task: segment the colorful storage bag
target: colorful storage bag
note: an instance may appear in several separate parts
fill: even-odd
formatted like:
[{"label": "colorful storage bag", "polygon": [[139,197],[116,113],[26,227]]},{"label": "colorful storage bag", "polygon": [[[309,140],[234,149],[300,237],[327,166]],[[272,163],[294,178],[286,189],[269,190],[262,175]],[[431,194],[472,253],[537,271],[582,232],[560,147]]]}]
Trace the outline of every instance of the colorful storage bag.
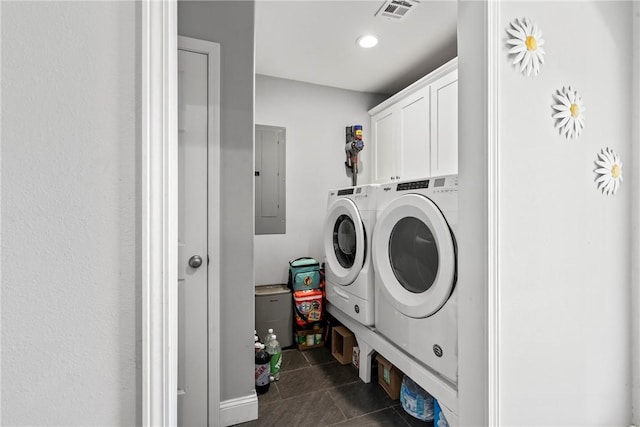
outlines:
[{"label": "colorful storage bag", "polygon": [[295,311],[295,318],[297,326],[304,328],[313,323],[321,321],[323,317],[323,295],[321,290],[317,289],[313,290],[294,291],[293,295]]},{"label": "colorful storage bag", "polygon": [[307,257],[302,257],[289,262],[289,284],[293,291],[308,290],[316,289],[320,288],[321,279],[319,262],[313,258]]}]

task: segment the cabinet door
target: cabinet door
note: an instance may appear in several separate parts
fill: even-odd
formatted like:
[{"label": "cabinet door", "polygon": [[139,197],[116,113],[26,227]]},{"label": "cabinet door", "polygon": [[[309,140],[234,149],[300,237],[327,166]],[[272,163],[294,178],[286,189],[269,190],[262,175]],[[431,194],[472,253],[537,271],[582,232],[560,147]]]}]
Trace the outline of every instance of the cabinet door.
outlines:
[{"label": "cabinet door", "polygon": [[396,136],[397,130],[397,121],[398,115],[391,110],[386,110],[372,117],[373,141],[373,160],[374,166],[373,181],[379,183],[384,182],[388,182],[397,175],[397,151],[398,141]]},{"label": "cabinet door", "polygon": [[400,120],[399,176],[402,180],[429,177],[430,171],[430,88],[427,86],[414,93],[401,103],[399,108]]},{"label": "cabinet door", "polygon": [[431,119],[432,123],[431,136],[431,176],[454,174],[458,173],[458,82],[457,69],[431,84]]}]

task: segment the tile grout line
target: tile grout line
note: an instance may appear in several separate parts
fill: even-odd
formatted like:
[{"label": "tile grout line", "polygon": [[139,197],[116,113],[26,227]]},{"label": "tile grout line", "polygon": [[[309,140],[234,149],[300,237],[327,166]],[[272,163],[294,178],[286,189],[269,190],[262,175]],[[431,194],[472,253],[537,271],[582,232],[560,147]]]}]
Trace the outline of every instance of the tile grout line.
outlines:
[{"label": "tile grout line", "polygon": [[[337,397],[332,390],[337,390],[338,388],[359,383],[362,380],[356,376],[353,380],[338,384],[334,384],[321,388],[314,389],[302,394],[298,394],[285,398],[280,390],[280,386],[276,381],[275,385],[277,395],[276,399],[269,402],[259,403],[263,410],[270,408],[277,404],[282,404],[287,405],[287,402],[310,395],[314,393],[328,393],[331,400],[343,416],[343,420],[330,425],[336,425],[342,423],[346,423],[350,420],[369,415],[391,408],[393,413],[401,418],[403,425],[412,426],[409,422],[401,416],[393,406],[393,401],[390,406],[366,413],[350,418],[347,415],[337,402]],[[308,365],[292,369],[290,368],[282,371],[283,374],[297,372],[300,376],[300,371],[309,370],[314,371],[323,366],[333,363],[338,367],[342,366],[334,360],[328,360],[321,363],[313,363],[305,352],[300,351],[303,360]]]},{"label": "tile grout line", "polygon": [[[358,379],[353,381],[342,384],[337,385],[333,385],[329,387],[319,388],[300,394],[284,398],[281,392],[280,393],[279,387],[277,387],[279,398],[271,402],[265,403],[263,405],[270,405],[270,404],[293,399],[300,397],[317,392],[326,392],[332,389],[335,389],[339,387],[347,385],[356,383],[361,380]],[[294,370],[289,370],[285,372],[292,372],[299,371],[305,369],[312,369],[313,367],[318,365],[311,366]]]},{"label": "tile grout line", "polygon": [[[396,406],[391,406],[392,410],[398,415],[407,426],[411,427],[411,425],[405,418],[402,413],[398,410]],[[402,407],[401,405],[400,407]]]},{"label": "tile grout line", "polygon": [[311,367],[312,366],[303,366],[305,367],[301,367],[293,369],[290,368],[285,370],[282,370],[281,373],[286,372],[295,372],[303,369],[307,369]]},{"label": "tile grout line", "polygon": [[319,388],[305,393],[294,396],[293,396],[286,398],[282,398],[282,394],[281,396],[281,400],[286,400],[293,399],[297,397],[301,397],[315,392],[326,392],[332,389],[335,389],[342,386],[347,385],[355,383],[353,382],[351,383],[346,383],[338,385],[334,385],[330,387]]},{"label": "tile grout line", "polygon": [[369,412],[350,418],[349,418],[344,421],[351,421],[368,416],[370,416],[387,410],[390,409],[396,413],[400,418],[406,425],[411,426],[397,411],[395,411],[395,408],[391,407],[387,407],[385,408],[381,408],[377,410]]},{"label": "tile grout line", "polygon": [[[327,390],[334,401],[343,414],[345,415],[346,419],[338,423],[331,425],[337,425],[347,421],[358,419],[358,418],[384,411],[389,410],[400,418],[405,425],[411,427],[411,425],[403,416],[397,408],[399,404],[392,400],[389,405],[360,414],[352,417],[348,417],[344,412],[336,400],[336,396],[333,395],[332,390],[336,390],[343,387],[350,385],[355,384],[360,382],[359,378],[358,380],[350,383],[346,383],[341,385],[332,387]],[[366,385],[368,384],[363,382],[361,383]]]},{"label": "tile grout line", "polygon": [[[343,422],[349,420],[349,419],[344,412],[330,391],[330,389],[327,389],[326,392],[330,397],[338,409],[342,414],[344,418],[341,422]],[[337,424],[339,423],[334,423],[334,425]],[[332,388],[336,388],[338,387],[334,387]]]}]

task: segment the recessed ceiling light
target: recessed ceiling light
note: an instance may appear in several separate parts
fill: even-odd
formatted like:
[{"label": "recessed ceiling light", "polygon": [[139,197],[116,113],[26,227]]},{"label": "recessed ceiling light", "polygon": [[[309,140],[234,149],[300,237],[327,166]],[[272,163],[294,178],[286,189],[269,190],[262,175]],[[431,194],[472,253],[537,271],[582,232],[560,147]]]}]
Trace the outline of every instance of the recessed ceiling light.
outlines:
[{"label": "recessed ceiling light", "polygon": [[357,43],[360,47],[365,48],[370,48],[376,46],[378,43],[378,39],[375,35],[367,34],[369,35],[364,35],[360,37],[357,39]]}]

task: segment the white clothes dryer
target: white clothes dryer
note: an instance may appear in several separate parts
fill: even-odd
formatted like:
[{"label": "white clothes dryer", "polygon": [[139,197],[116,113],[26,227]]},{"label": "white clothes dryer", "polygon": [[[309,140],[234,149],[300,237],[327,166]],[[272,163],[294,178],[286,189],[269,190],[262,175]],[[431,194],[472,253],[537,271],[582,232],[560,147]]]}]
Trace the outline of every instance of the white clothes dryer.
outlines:
[{"label": "white clothes dryer", "polygon": [[327,301],[337,308],[364,325],[371,326],[374,321],[374,273],[371,259],[371,239],[376,219],[377,196],[379,184],[364,185],[329,191],[327,215],[324,226],[325,274],[325,287]]},{"label": "white clothes dryer", "polygon": [[457,272],[457,260],[456,237],[458,221],[458,175],[452,175],[413,181],[404,181],[383,185],[380,189],[376,227],[372,245],[375,274],[375,324],[378,332],[422,365],[426,366],[452,384],[457,384],[458,357],[457,296],[456,290]]}]

